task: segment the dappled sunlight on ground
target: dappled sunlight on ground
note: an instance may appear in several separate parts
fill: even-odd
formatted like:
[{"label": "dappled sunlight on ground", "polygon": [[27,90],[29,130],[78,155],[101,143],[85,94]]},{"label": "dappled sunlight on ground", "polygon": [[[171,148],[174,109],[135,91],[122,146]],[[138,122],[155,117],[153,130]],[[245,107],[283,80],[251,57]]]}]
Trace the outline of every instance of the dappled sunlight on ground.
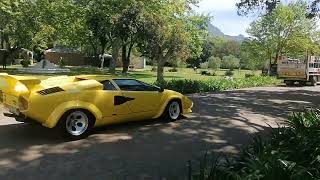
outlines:
[{"label": "dappled sunlight on ground", "polygon": [[58,137],[57,132],[51,129],[47,129],[40,126],[17,123],[12,119],[5,118],[0,114],[0,179],[20,180],[47,179],[120,179],[159,179],[165,177],[172,179],[184,179],[187,174],[187,161],[191,159],[194,168],[198,167],[197,161],[206,152],[221,154],[235,154],[239,151],[239,147],[249,142],[254,133],[264,134],[269,132],[271,127],[275,128],[284,121],[291,112],[305,107],[316,106],[320,103],[320,87],[291,88],[281,87],[273,88],[257,88],[215,93],[194,94],[188,96],[195,102],[194,113],[179,121],[168,123],[157,120],[117,125],[97,129],[86,139],[75,141],[67,141]]}]

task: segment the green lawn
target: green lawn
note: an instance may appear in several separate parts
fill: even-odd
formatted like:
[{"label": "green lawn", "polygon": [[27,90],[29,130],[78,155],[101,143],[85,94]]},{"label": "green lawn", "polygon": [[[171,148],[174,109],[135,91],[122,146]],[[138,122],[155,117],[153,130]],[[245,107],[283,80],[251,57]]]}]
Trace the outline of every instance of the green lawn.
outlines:
[{"label": "green lawn", "polygon": [[[215,71],[216,76],[207,76],[201,75],[201,71],[205,71],[202,69],[198,69],[197,72],[190,68],[178,68],[178,72],[168,72],[168,70],[173,68],[166,67],[164,75],[166,80],[177,79],[182,79],[203,80],[216,79],[220,79],[224,78],[224,75],[227,70],[221,70]],[[42,79],[45,79],[52,76],[63,75],[69,75],[92,74],[99,74],[104,75],[109,74],[107,70],[102,71],[95,67],[68,67],[71,69],[71,73],[55,74],[56,75],[48,74],[29,74],[21,73],[16,69],[22,66],[18,65],[15,65],[13,66],[8,66],[6,70],[0,70],[0,72],[5,72],[9,74],[20,75],[33,75],[38,77]],[[145,70],[138,70],[133,72],[129,72],[128,76],[123,76],[121,73],[121,68],[117,68],[117,76],[122,77],[130,77],[138,79],[142,81],[150,83],[155,82],[156,78],[156,72],[151,71],[152,67],[148,66]],[[257,75],[261,72],[256,70],[255,72],[247,70],[234,70],[234,78],[244,78],[246,74],[251,74],[253,73]],[[212,74],[214,70],[205,70]]]}]

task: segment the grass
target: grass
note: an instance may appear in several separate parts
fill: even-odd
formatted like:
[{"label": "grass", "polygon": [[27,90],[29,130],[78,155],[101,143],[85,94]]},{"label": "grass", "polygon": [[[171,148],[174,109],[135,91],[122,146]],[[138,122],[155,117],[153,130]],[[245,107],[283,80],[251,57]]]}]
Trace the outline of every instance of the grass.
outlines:
[{"label": "grass", "polygon": [[[211,70],[199,69],[195,71],[191,68],[177,68],[179,72],[169,72],[170,67],[166,67],[165,70],[164,77],[166,81],[175,80],[182,80],[186,79],[203,81],[223,79],[227,70],[221,70],[215,71]],[[51,74],[28,74],[19,72],[17,69],[21,67],[20,65],[15,65],[11,66],[7,66],[7,70],[0,70],[0,72],[5,72],[9,74],[20,75],[35,75],[41,79],[45,79],[49,77],[60,75],[70,75],[93,74],[99,74],[104,75],[109,74],[107,70],[102,71],[95,67],[68,67],[72,71],[68,73],[62,73],[53,75]],[[152,71],[152,66],[147,66],[146,70],[138,70],[133,72],[129,72],[128,76],[123,76],[121,73],[121,68],[117,68],[117,76],[122,77],[129,77],[141,80],[148,83],[152,83],[156,81],[156,72]],[[235,70],[233,78],[238,79],[245,78],[245,74],[252,74],[259,75],[260,73],[259,71],[241,70]],[[201,75],[201,71],[207,71],[211,73],[215,72],[216,76],[207,76]]]}]

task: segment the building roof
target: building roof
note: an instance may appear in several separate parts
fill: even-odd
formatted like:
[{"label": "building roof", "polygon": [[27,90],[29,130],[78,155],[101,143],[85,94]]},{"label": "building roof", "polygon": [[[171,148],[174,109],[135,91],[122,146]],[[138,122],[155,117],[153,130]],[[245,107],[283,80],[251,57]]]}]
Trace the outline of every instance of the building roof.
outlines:
[{"label": "building roof", "polygon": [[52,48],[45,51],[45,53],[51,52],[60,53],[80,53],[80,51],[76,49],[70,48],[56,47],[54,48]]}]

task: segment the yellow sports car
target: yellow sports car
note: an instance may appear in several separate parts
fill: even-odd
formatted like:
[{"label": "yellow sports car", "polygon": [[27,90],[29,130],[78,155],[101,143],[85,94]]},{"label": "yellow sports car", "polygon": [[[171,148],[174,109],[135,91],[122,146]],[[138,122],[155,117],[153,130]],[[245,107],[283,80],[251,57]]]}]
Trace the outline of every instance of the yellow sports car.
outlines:
[{"label": "yellow sports car", "polygon": [[175,120],[179,118],[181,114],[191,113],[193,102],[187,97],[177,92],[160,88],[134,79],[124,78],[116,78],[105,76],[88,75],[76,76],[60,76],[46,79],[42,81],[35,77],[16,76],[5,74],[0,74],[0,99],[9,113],[5,113],[6,116],[13,117],[22,122],[33,121],[41,123],[45,127],[52,128],[57,127],[65,135],[71,138],[76,139],[83,138],[87,136],[90,130],[94,127],[118,123],[159,118],[160,117],[169,120]]}]

